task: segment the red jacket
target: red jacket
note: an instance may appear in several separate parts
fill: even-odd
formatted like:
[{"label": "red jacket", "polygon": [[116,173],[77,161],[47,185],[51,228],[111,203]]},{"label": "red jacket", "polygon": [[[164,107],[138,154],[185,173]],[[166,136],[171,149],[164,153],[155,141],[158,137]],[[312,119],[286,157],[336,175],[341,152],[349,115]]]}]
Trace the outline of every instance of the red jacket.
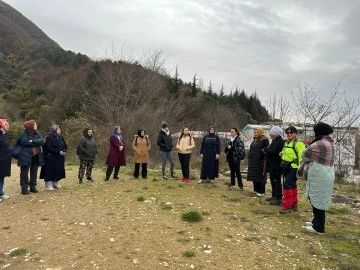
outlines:
[{"label": "red jacket", "polygon": [[[109,166],[116,166],[114,167],[122,166],[126,166],[125,149],[126,145],[124,141],[122,136],[120,136],[121,140],[113,135],[111,135],[109,139],[110,143],[110,146],[107,158],[106,163]],[[120,151],[119,147],[123,145],[123,149],[124,150]]]}]

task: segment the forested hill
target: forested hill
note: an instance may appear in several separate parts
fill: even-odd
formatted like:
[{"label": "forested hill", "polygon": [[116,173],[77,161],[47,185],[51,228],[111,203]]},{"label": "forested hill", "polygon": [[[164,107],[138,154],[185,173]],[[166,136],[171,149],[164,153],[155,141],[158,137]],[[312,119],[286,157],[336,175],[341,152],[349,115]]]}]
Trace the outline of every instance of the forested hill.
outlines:
[{"label": "forested hill", "polygon": [[0,117],[5,117],[12,121],[14,134],[22,129],[22,121],[29,119],[36,119],[42,132],[47,134],[49,125],[54,122],[63,124],[63,131],[70,141],[75,142],[84,127],[91,126],[95,129],[100,144],[104,141],[115,124],[123,126],[123,134],[128,138],[132,138],[138,128],[144,128],[152,136],[156,136],[162,121],[168,122],[174,132],[187,125],[190,129],[205,130],[211,125],[216,125],[218,130],[228,130],[232,127],[242,127],[249,122],[255,123],[268,119],[267,110],[262,106],[255,93],[249,95],[243,90],[235,90],[225,95],[226,90],[200,89],[197,84],[198,80],[195,75],[192,82],[184,82],[178,75],[177,71],[173,74],[168,74],[164,69],[164,59],[161,51],[155,50],[141,57],[141,62],[136,61],[132,56],[120,59],[116,57],[99,61],[93,61],[83,54],[64,50],[35,25],[12,7],[0,0]]}]

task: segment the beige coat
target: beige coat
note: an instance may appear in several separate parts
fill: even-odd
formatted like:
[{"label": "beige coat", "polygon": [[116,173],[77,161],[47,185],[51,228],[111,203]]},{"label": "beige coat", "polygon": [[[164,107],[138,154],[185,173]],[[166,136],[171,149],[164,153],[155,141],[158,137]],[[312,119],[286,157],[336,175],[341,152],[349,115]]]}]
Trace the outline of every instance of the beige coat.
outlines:
[{"label": "beige coat", "polygon": [[148,153],[151,147],[151,144],[149,139],[147,135],[144,136],[144,138],[142,138],[136,135],[134,140],[132,144],[132,148],[134,152],[134,162],[137,163],[148,163],[149,159],[149,155]]},{"label": "beige coat", "polygon": [[191,153],[192,149],[195,147],[195,142],[192,136],[190,142],[190,136],[183,136],[180,141],[179,139],[178,139],[176,147],[177,148],[179,153],[183,154],[187,154]]}]

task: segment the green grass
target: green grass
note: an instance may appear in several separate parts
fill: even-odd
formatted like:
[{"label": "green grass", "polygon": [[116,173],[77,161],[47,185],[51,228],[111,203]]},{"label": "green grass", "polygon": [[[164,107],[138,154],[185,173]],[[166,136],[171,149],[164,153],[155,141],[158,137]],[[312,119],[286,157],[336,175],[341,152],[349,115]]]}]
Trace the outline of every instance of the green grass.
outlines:
[{"label": "green grass", "polygon": [[182,253],[183,257],[189,258],[194,257],[195,257],[195,252],[192,250],[188,250],[186,251],[185,251]]},{"label": "green grass", "polygon": [[184,212],[181,216],[181,220],[188,222],[198,222],[202,220],[202,218],[201,214],[197,211],[186,211],[188,212]]},{"label": "green grass", "polygon": [[23,255],[27,253],[27,249],[20,247],[19,248],[15,248],[10,251],[10,256],[15,257],[15,256],[19,256]]},{"label": "green grass", "polygon": [[142,202],[146,200],[145,199],[144,196],[138,196],[137,199],[138,202]]}]

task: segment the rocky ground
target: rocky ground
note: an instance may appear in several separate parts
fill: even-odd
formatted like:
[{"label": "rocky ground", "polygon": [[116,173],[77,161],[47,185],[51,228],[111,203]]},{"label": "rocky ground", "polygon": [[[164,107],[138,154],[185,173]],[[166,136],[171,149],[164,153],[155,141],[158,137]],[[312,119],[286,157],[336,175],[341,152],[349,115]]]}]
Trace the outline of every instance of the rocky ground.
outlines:
[{"label": "rocky ground", "polygon": [[[175,180],[162,181],[157,173],[151,172],[148,180],[132,180],[130,170],[121,176],[121,180],[103,182],[103,170],[95,169],[94,173],[95,183],[77,184],[77,167],[67,167],[67,179],[63,181],[63,189],[45,192],[43,182],[39,180],[39,194],[20,195],[18,167],[13,166],[12,177],[6,179],[5,190],[12,198],[0,203],[0,268],[7,269],[187,269],[359,269],[360,248],[359,215],[353,204],[359,193],[359,186],[345,184],[336,186],[335,193],[352,201],[334,203],[327,214],[327,233],[322,236],[306,232],[302,225],[311,218],[311,206],[301,197],[299,211],[285,215],[278,214],[279,207],[271,206],[251,193],[251,185],[245,181],[245,191],[226,189],[228,178],[223,176],[213,184],[198,184],[194,181],[188,185]],[[182,214],[192,210],[198,212],[203,219],[198,222],[186,222],[180,218]],[[299,190],[304,190],[302,182]]]}]

